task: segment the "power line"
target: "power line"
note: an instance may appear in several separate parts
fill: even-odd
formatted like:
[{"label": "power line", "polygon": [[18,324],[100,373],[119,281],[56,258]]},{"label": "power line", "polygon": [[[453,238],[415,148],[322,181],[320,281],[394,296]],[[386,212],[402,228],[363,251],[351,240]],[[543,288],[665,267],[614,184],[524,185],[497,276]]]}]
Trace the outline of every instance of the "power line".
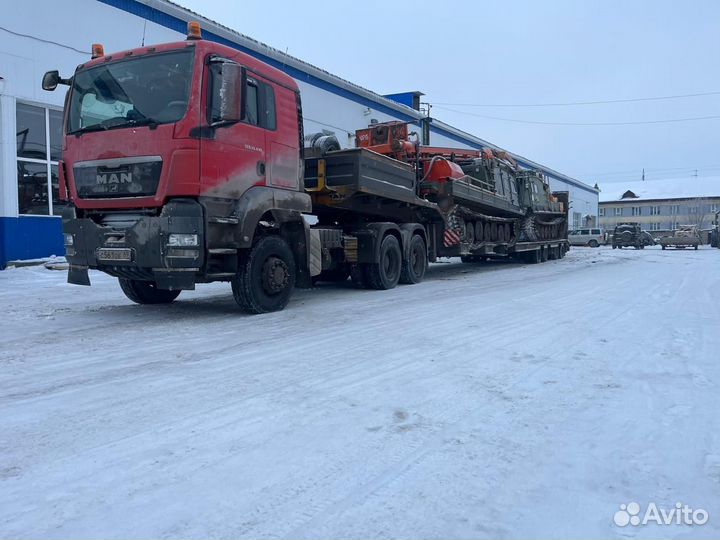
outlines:
[{"label": "power line", "polygon": [[[693,166],[666,168],[645,168],[646,173],[654,175],[657,174],[665,174],[674,171],[703,171],[720,170],[720,165],[711,165],[709,166],[701,167]],[[604,176],[619,176],[633,174],[638,174],[642,169],[634,169],[630,170],[609,172],[593,173],[580,173],[579,176],[603,177]]]},{"label": "power line", "polygon": [[82,54],[89,55],[91,54],[90,51],[81,50],[68,45],[49,40],[43,39],[32,35],[20,33],[10,30],[4,27],[0,26],[0,30],[2,30],[6,32],[16,36],[21,37],[32,39],[43,43],[50,44],[65,48]]},{"label": "power line", "polygon": [[589,101],[583,101],[559,103],[510,104],[493,104],[461,103],[436,102],[435,105],[464,106],[469,107],[546,107],[577,106],[639,102],[648,101],[656,101],[678,99],[694,97],[699,97],[716,95],[720,95],[720,91],[713,91],[709,92],[676,95],[636,98]]},{"label": "power line", "polygon": [[459,114],[472,116],[492,120],[526,124],[557,126],[607,126],[640,125],[674,123],[705,120],[720,119],[720,115],[681,118],[643,121],[619,122],[551,122],[513,119],[472,113],[435,105],[436,108],[452,112]]},{"label": "power line", "polygon": [[[694,169],[686,169],[681,171],[651,174],[646,174],[645,181],[673,180],[705,178],[706,179],[716,179],[720,176],[716,173],[702,174],[699,170],[697,176]],[[634,173],[620,176],[598,178],[590,176],[579,176],[583,178],[592,178],[594,181],[602,183],[612,183],[630,181],[638,181],[642,180],[641,171],[635,171]]]}]

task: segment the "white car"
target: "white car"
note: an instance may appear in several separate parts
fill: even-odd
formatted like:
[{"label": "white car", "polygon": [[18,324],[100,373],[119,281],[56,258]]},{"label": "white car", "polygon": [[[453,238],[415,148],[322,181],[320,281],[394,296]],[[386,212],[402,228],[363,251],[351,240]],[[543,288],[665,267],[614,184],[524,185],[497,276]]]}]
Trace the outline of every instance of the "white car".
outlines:
[{"label": "white car", "polygon": [[603,230],[599,228],[589,228],[585,229],[580,229],[568,232],[568,240],[570,245],[579,246],[589,246],[594,248],[606,243],[606,236]]}]

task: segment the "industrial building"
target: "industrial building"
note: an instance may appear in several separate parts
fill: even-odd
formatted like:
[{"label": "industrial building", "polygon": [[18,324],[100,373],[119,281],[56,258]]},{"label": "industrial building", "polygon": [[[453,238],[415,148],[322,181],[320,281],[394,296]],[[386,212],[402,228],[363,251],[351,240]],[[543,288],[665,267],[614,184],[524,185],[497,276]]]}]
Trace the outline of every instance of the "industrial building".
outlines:
[{"label": "industrial building", "polygon": [[611,232],[618,223],[637,222],[645,230],[656,236],[669,234],[682,225],[696,225],[702,232],[711,229],[716,215],[720,208],[720,177],[702,178],[672,179],[609,184],[604,185],[600,194],[599,213],[600,226]]},{"label": "industrial building", "polygon": [[[381,96],[165,0],[76,0],[61,7],[51,0],[28,0],[4,11],[0,27],[0,228],[0,269],[10,261],[60,255],[64,252],[59,214],[57,165],[62,153],[62,112],[64,92],[45,92],[39,87],[43,72],[58,68],[62,76],[70,76],[77,65],[89,59],[91,43],[102,42],[106,51],[120,51],[147,44],[184,40],[188,20],[199,20],[203,27],[203,37],[236,48],[286,72],[298,82],[302,94],[305,133],[333,133],[344,147],[354,146],[354,131],[373,123],[397,120],[411,123],[420,134],[425,116],[419,109],[419,91]],[[543,170],[554,190],[570,191],[570,228],[595,221],[598,211],[598,191],[585,183],[511,152],[521,167]],[[428,120],[427,144],[465,148],[497,147],[491,143],[433,118]],[[91,21],[107,21],[101,27]]]}]

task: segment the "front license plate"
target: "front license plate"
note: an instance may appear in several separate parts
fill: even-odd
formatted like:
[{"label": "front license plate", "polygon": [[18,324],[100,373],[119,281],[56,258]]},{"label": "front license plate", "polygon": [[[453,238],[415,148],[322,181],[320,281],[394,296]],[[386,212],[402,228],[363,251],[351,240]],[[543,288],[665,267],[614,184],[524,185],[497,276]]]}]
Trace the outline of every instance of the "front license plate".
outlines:
[{"label": "front license plate", "polygon": [[131,249],[127,248],[101,248],[97,250],[97,259],[104,261],[111,261],[115,262],[119,261],[126,262],[130,262],[132,259],[132,254]]}]

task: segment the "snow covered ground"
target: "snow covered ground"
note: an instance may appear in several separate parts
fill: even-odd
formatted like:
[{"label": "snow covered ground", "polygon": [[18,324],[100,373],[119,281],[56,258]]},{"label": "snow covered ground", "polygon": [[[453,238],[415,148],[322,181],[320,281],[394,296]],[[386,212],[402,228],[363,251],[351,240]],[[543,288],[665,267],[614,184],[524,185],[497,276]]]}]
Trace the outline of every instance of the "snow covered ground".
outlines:
[{"label": "snow covered ground", "polygon": [[[0,538],[290,537],[303,538],[667,537],[720,537],[720,250],[683,251],[575,249],[563,260],[540,265],[494,264],[467,266],[456,262],[434,265],[425,283],[381,292],[334,285],[297,293],[286,311],[262,317],[238,314],[227,284],[202,285],[170,306],[136,306],[125,299],[113,278],[93,273],[91,289],[64,284],[66,274],[36,266],[0,271]],[[630,501],[670,509],[678,502],[708,511],[709,521],[703,526],[615,526],[612,515]]]}]

